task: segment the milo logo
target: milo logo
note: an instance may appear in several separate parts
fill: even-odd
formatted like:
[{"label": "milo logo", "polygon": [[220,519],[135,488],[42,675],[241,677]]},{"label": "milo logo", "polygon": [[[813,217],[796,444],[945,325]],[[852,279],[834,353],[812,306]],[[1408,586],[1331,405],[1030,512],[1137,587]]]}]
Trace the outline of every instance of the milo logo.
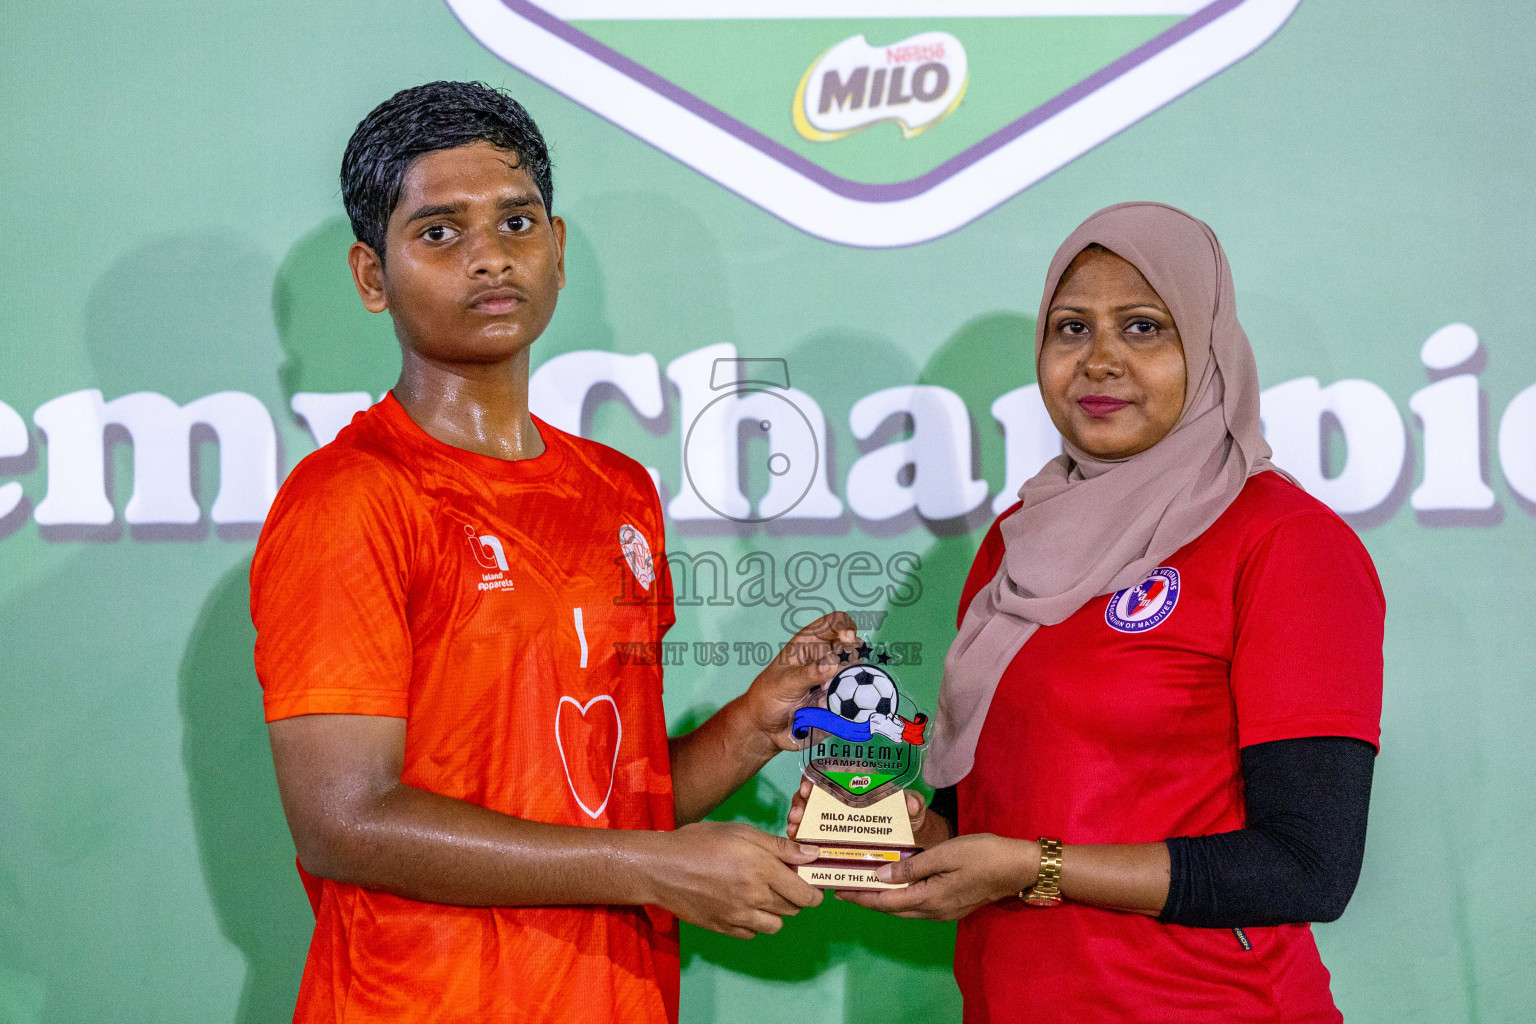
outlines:
[{"label": "milo logo", "polygon": [[887,46],[872,46],[862,34],[843,40],[819,56],[802,77],[794,98],[793,117],[796,129],[808,140],[825,142],[845,137],[884,120],[898,122],[905,137],[911,137],[932,127],[959,107],[969,80],[966,52],[957,38],[947,32],[929,31]]}]

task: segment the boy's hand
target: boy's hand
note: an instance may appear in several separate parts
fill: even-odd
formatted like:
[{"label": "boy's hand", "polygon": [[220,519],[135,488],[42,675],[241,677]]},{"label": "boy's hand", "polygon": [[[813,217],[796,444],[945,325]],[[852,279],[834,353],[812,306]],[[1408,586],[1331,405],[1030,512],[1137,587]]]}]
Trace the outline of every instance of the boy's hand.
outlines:
[{"label": "boy's hand", "polygon": [[854,622],[846,612],[830,613],[801,629],[752,683],[743,699],[761,733],[770,738],[778,750],[796,750],[799,745],[791,733],[793,714],[805,705],[809,693],[827,682],[842,668],[855,662],[857,655],[839,660],[839,652],[852,652],[860,642]]},{"label": "boy's hand", "polygon": [[817,850],[739,823],[698,822],[658,836],[665,844],[652,866],[653,902],[692,924],[738,938],[780,931],[783,916],[795,916],[801,908],[819,905],[824,894],[801,879],[791,866],[815,861]]},{"label": "boy's hand", "polygon": [[[921,794],[912,790],[906,790],[905,797],[914,840],[922,848],[929,848],[951,838],[948,822],[940,815],[928,813],[927,802]],[[792,800],[787,819],[787,833],[792,838],[796,837],[813,784],[810,779],[803,778],[800,786]]]}]

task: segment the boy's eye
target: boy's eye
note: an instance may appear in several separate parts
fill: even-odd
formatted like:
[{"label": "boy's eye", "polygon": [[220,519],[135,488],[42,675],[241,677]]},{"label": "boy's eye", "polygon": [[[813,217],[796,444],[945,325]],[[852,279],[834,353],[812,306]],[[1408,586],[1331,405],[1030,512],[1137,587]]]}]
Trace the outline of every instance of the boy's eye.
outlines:
[{"label": "boy's eye", "polygon": [[521,232],[531,227],[532,223],[531,219],[525,216],[519,215],[512,216],[505,222],[507,227],[514,232]]},{"label": "boy's eye", "polygon": [[423,230],[422,237],[430,242],[439,242],[444,241],[451,237],[451,229],[445,225],[433,225]]}]

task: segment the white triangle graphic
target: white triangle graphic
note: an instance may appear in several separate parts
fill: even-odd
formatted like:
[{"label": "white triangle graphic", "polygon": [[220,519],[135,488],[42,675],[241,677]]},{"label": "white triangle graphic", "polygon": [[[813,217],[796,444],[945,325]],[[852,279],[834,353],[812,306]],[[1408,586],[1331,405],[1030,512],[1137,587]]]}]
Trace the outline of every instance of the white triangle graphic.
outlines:
[{"label": "white triangle graphic", "polygon": [[[899,247],[930,241],[962,227],[1253,52],[1283,26],[1301,0],[1166,0],[1093,0],[1072,13],[1187,13],[1187,17],[1162,35],[926,175],[908,182],[874,186],[838,178],[581,32],[564,18],[616,17],[618,0],[445,0],[458,19],[487,48],[511,64],[796,227],[829,241],[860,247]],[[702,0],[639,0],[625,6],[633,17],[725,17]],[[1044,0],[956,0],[962,10],[1049,13],[1065,5]],[[932,10],[946,6],[929,0],[902,0],[900,10]],[[893,7],[860,0],[836,0],[838,9]],[[784,0],[779,10],[810,10],[809,0]],[[767,4],[743,5],[760,14]]]}]

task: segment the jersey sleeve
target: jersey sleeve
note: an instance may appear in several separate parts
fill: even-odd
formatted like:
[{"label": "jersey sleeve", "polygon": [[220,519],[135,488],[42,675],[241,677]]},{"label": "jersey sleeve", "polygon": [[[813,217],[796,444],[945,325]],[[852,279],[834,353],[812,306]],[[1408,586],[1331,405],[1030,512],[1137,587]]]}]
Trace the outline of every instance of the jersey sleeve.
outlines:
[{"label": "jersey sleeve", "polygon": [[360,456],[345,461],[298,467],[282,489],[263,528],[251,569],[251,610],[257,633],[255,660],[268,722],[305,714],[357,714],[406,717],[413,656],[406,609],[409,575],[409,512],[385,472]]},{"label": "jersey sleeve", "polygon": [[1231,675],[1240,747],[1279,740],[1317,736],[1349,736],[1379,746],[1383,681],[1384,597],[1371,558],[1352,530],[1333,514],[1322,510],[1292,515],[1268,531],[1248,554],[1237,581],[1236,633]]},{"label": "jersey sleeve", "polygon": [[956,627],[960,625],[973,598],[995,576],[1004,554],[1004,543],[1000,530],[1001,522],[1020,508],[1023,502],[1017,502],[996,518],[984,538],[964,583],[956,617]]}]

